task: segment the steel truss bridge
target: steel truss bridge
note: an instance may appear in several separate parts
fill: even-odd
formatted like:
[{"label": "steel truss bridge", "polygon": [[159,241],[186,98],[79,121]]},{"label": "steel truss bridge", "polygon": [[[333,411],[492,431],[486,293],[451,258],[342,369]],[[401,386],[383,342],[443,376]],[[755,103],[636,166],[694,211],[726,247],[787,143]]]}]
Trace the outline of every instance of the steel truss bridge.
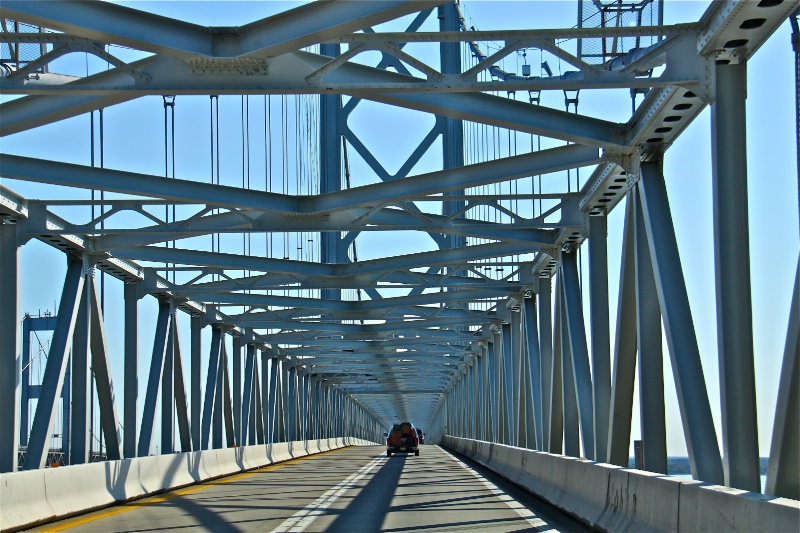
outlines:
[{"label": "steel truss bridge", "polygon": [[[82,189],[89,200],[64,199],[56,186],[49,198],[26,198],[4,185],[0,189],[0,473],[45,467],[65,386],[71,399],[68,463],[89,462],[93,397],[97,397],[104,452],[109,460],[150,455],[153,449],[189,451],[346,435],[378,442],[391,422],[411,418],[434,440],[447,434],[628,466],[636,368],[639,372],[644,470],[667,473],[662,335],[666,340],[693,477],[760,493],[748,236],[745,95],[747,61],[779,26],[791,20],[797,46],[797,0],[715,1],[694,24],[663,25],[655,2],[582,2],[604,22],[570,29],[480,30],[470,27],[458,5],[440,0],[360,2],[319,1],[237,27],[207,27],[107,3],[3,1],[1,94],[14,96],[0,105],[0,136],[30,135],[56,122],[91,113],[92,165],[0,153],[1,178]],[[706,106],[711,106],[714,232],[722,439],[717,439],[661,165],[671,144]],[[68,264],[35,410],[27,420],[30,377],[22,378],[20,280],[33,274],[20,266],[20,251],[33,239],[62,250]],[[795,280],[777,403],[766,492],[799,500],[800,301]],[[107,167],[103,158],[103,115],[153,94],[164,98],[164,151],[137,155],[165,162],[163,174]],[[366,140],[348,120],[355,109],[371,102],[431,118],[426,136],[394,173],[379,158],[380,136]],[[206,164],[203,177],[176,167],[175,134],[181,104],[203,94],[211,135],[192,149]],[[220,102],[234,94],[242,98],[241,183],[228,182],[220,146]],[[578,90],[631,89],[634,110],[626,122],[616,123],[578,113]],[[100,279],[122,286],[121,342],[110,346]],[[626,211],[620,272],[608,272],[607,216],[614,208]],[[524,65],[522,74],[503,68],[503,59],[523,54],[569,65],[563,74]],[[58,72],[58,61],[73,54],[103,62],[103,68],[80,76]],[[250,107],[274,105],[252,145]],[[143,330],[139,306],[156,298],[154,330]],[[564,91],[566,111],[540,105],[540,94]],[[623,3],[632,14],[651,9],[651,19],[620,25]],[[619,300],[614,347],[610,341],[609,299]],[[378,231],[386,248],[367,251],[356,246]],[[435,151],[438,169],[412,172]],[[383,32],[380,25],[401,18],[407,30]],[[268,161],[259,178],[250,175],[251,159]],[[123,361],[123,383],[112,379],[113,360]],[[609,276],[619,279],[618,294],[609,293]],[[588,254],[588,272],[582,274],[579,253]],[[181,322],[190,324],[186,343],[178,330]],[[17,465],[20,442],[26,446],[23,464]],[[541,176],[558,188],[543,190]],[[439,31],[420,30],[433,20]]]}]

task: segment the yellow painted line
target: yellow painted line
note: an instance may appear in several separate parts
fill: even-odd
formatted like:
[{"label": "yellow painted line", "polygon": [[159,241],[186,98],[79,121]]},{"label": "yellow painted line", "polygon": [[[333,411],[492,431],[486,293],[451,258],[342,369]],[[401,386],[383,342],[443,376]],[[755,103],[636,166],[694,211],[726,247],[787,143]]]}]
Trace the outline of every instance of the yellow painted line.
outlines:
[{"label": "yellow painted line", "polygon": [[344,447],[335,450],[331,450],[278,463],[269,465],[252,470],[207,482],[203,482],[181,490],[170,492],[159,496],[151,497],[120,504],[112,510],[103,513],[67,521],[50,527],[46,526],[40,531],[55,532],[66,530],[84,524],[139,508],[150,504],[163,502],[181,496],[213,486],[221,485],[247,477],[254,474],[266,472],[339,451],[349,447]]}]

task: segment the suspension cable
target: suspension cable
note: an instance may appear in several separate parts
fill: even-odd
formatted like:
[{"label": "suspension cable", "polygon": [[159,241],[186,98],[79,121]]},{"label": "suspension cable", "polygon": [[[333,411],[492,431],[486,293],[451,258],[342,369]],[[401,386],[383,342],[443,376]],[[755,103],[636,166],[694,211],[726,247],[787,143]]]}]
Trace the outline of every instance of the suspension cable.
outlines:
[{"label": "suspension cable", "polygon": [[792,27],[792,44],[795,55],[795,77],[796,113],[795,117],[796,121],[797,177],[798,175],[798,212],[800,212],[800,19],[800,9],[798,7],[790,17],[790,23]]}]

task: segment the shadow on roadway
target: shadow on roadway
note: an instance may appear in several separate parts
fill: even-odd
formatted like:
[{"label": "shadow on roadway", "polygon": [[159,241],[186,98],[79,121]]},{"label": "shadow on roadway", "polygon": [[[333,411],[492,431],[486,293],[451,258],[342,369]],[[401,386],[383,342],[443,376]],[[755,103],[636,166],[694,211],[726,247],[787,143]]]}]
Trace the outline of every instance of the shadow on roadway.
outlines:
[{"label": "shadow on roadway", "polygon": [[394,455],[385,461],[380,469],[372,473],[370,481],[348,503],[346,494],[340,501],[346,505],[345,509],[337,510],[329,509],[328,513],[338,512],[336,518],[324,531],[329,532],[370,532],[381,531],[383,523],[387,514],[391,509],[391,504],[407,459],[407,455]]}]

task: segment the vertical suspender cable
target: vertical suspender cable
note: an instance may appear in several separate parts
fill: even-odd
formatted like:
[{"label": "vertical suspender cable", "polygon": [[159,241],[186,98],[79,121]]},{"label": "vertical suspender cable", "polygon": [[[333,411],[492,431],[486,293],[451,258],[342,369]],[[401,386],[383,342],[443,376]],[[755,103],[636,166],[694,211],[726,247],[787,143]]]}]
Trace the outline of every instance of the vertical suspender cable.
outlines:
[{"label": "vertical suspender cable", "polygon": [[797,159],[798,193],[798,209],[800,212],[800,19],[800,7],[790,16],[790,21],[792,28],[792,44],[795,55],[795,70],[796,114],[796,139]]}]

